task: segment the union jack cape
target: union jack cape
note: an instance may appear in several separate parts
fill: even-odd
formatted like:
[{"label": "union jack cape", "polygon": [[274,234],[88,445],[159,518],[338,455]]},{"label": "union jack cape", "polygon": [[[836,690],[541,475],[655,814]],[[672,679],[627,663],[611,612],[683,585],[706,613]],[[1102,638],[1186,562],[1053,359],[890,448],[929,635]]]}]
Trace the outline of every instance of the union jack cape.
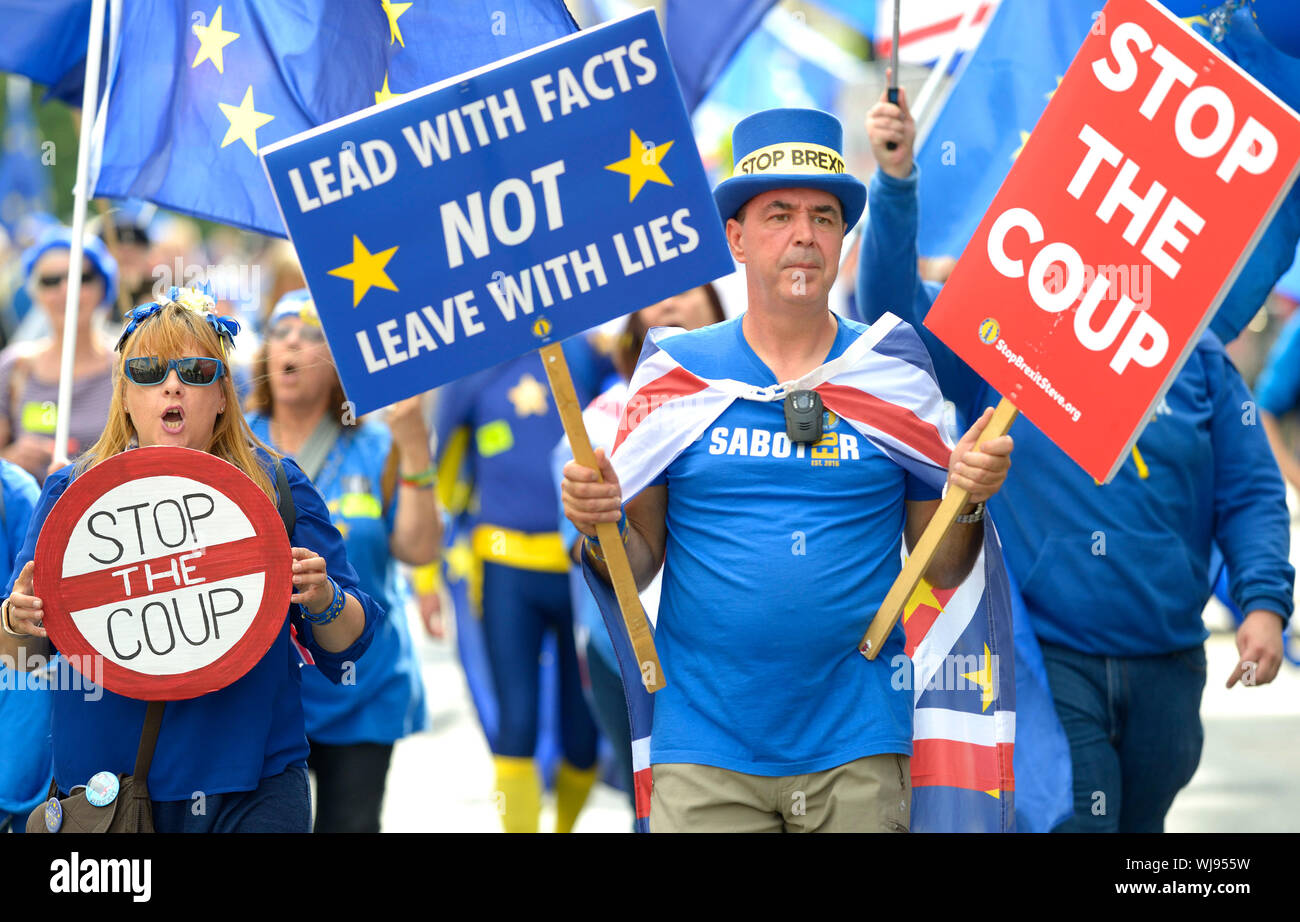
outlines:
[{"label": "union jack cape", "polygon": [[[1015,732],[1014,654],[1008,583],[996,530],[986,518],[984,547],[969,577],[956,589],[939,590],[922,583],[905,610],[906,651],[913,663],[914,725],[912,831],[1011,831],[1014,826],[1013,748]],[[612,459],[626,502],[655,479],[737,399],[774,401],[793,389],[816,389],[824,404],[901,467],[939,490],[946,481],[950,450],[941,425],[942,401],[925,348],[911,326],[886,313],[838,357],[790,384],[761,388],[731,380],[702,378],[683,366],[672,356],[675,329],[653,329],[648,336],[622,414]],[[653,697],[647,693],[612,589],[592,571],[583,554],[585,577],[599,604],[619,661],[631,724],[637,829],[648,832],[651,786],[650,762]],[[875,613],[863,610],[863,631]]]}]

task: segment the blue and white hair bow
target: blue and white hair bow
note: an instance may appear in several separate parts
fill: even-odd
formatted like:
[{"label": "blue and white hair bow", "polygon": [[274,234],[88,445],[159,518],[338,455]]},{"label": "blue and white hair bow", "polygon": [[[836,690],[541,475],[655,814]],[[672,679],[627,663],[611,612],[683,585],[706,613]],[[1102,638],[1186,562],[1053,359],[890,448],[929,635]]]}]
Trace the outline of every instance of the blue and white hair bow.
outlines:
[{"label": "blue and white hair bow", "polygon": [[167,305],[176,304],[201,315],[226,345],[227,349],[233,348],[233,338],[240,330],[240,324],[232,318],[224,317],[216,313],[216,302],[209,282],[205,281],[201,287],[180,288],[174,285],[157,301],[138,306],[127,312],[124,317],[127,322],[115,348],[119,353],[127,340],[142,322],[161,311]]}]

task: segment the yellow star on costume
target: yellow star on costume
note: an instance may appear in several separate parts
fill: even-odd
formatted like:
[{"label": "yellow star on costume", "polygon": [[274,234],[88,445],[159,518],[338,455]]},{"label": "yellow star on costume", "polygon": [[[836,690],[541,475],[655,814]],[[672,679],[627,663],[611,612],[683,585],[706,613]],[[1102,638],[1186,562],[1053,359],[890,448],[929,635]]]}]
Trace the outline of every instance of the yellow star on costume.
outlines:
[{"label": "yellow star on costume", "polygon": [[630,131],[629,155],[624,159],[605,166],[607,170],[623,173],[629,176],[629,202],[633,201],[646,182],[653,182],[669,186],[674,185],[663,170],[660,164],[672,146],[674,141],[651,147],[643,144],[635,131]]},{"label": "yellow star on costume", "polygon": [[399,247],[395,246],[383,251],[371,253],[355,234],[353,240],[353,259],[351,263],[329,270],[328,274],[350,280],[353,284],[354,309],[372,286],[394,291],[399,290],[386,273],[384,268]]},{"label": "yellow star on costume", "polygon": [[546,389],[530,374],[525,374],[519,380],[517,385],[509,389],[508,398],[513,405],[517,415],[523,417],[530,415],[545,415],[548,408]]},{"label": "yellow star on costume", "polygon": [[911,618],[917,608],[922,605],[930,606],[942,612],[943,607],[933,592],[932,585],[923,578],[917,585],[905,606],[903,617],[904,625]]},{"label": "yellow star on costume", "polygon": [[405,47],[403,37],[396,21],[414,4],[410,2],[390,2],[390,0],[382,0],[383,11],[387,15],[390,27],[390,45],[396,42]]},{"label": "yellow star on costume", "polygon": [[399,98],[402,94],[393,92],[389,89],[389,75],[386,73],[381,91],[375,91],[375,103],[377,104],[385,102],[391,99]]},{"label": "yellow star on costume", "polygon": [[980,686],[982,693],[982,711],[986,711],[994,699],[994,694],[990,652],[986,643],[984,647],[983,668],[976,672],[963,673],[962,677]]},{"label": "yellow star on costume", "polygon": [[210,60],[220,73],[224,73],[223,48],[239,37],[238,33],[222,30],[222,7],[218,6],[209,25],[195,25],[192,30],[200,41],[200,47],[191,66],[195,68],[205,60]]},{"label": "yellow star on costume", "polygon": [[1000,789],[993,789],[983,792],[989,795],[996,799],[1000,799]]},{"label": "yellow star on costume", "polygon": [[473,571],[474,554],[467,538],[460,538],[449,548],[445,552],[448,578],[455,583],[469,578]]},{"label": "yellow star on costume", "polygon": [[222,111],[231,123],[221,145],[222,149],[237,140],[242,140],[253,154],[257,153],[256,130],[274,119],[274,115],[258,112],[254,109],[253,91],[250,84],[239,106],[223,103],[218,104]]},{"label": "yellow star on costume", "polygon": [[1023,150],[1030,136],[1030,133],[1022,130],[1019,133],[1021,141],[1020,145],[1012,154],[1010,159],[1014,161],[1016,160]]}]

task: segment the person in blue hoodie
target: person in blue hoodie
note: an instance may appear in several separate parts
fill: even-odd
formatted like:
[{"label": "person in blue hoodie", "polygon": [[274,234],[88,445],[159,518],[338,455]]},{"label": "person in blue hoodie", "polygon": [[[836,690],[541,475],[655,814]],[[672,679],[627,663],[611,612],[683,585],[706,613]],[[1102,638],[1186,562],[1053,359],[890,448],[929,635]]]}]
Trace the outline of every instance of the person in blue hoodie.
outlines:
[{"label": "person in blue hoodie", "polygon": [[[1206,678],[1204,606],[1211,592],[1211,546],[1217,543],[1229,567],[1231,595],[1246,615],[1236,635],[1240,659],[1226,685],[1266,685],[1275,677],[1282,661],[1282,636],[1293,609],[1294,570],[1288,562],[1289,522],[1282,479],[1254,413],[1251,395],[1213,332],[1201,337],[1111,484],[1099,485],[1026,418],[1020,417],[1010,429],[1017,448],[1017,471],[990,502],[1010,570],[1018,582],[1045,660],[1052,695],[1068,740],[1073,772],[1074,813],[1057,831],[1160,832],[1175,795],[1195,774],[1204,738],[1198,710]],[[943,394],[967,420],[999,396],[922,324],[939,288],[921,280],[917,269],[918,173],[913,162],[914,124],[901,92],[899,106],[880,101],[867,115],[868,134],[879,167],[869,187],[869,222],[862,241],[856,288],[857,307],[868,322],[890,311],[913,325],[928,347]]]}]

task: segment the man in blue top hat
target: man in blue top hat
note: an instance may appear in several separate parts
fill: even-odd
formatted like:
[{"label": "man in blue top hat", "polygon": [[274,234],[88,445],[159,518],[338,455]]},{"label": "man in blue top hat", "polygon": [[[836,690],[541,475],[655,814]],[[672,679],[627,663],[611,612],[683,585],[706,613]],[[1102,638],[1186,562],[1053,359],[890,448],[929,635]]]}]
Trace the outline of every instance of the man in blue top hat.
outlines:
[{"label": "man in blue top hat", "polygon": [[[599,576],[607,578],[594,524],[619,521],[637,583],[644,585],[665,565],[656,641],[667,686],[655,694],[649,761],[653,767],[651,831],[907,830],[909,824],[912,699],[910,666],[895,667],[904,643],[900,625],[873,662],[856,652],[862,632],[899,572],[901,538],[913,545],[936,510],[944,478],[971,491],[971,501],[940,547],[926,576],[937,586],[956,586],[969,572],[983,543],[982,503],[1002,486],[1012,445],[1006,436],[977,445],[990,409],[952,450],[931,425],[900,405],[880,403],[930,439],[928,483],[915,476],[905,437],[894,448],[853,434],[836,413],[824,413],[811,383],[850,348],[855,364],[868,328],[831,314],[827,304],[845,236],[864,211],[865,186],[844,171],[841,124],[831,115],[814,110],[778,108],[750,116],[734,128],[735,174],[714,190],[733,256],[746,267],[748,310],[743,316],[689,333],[650,338],[641,364],[669,359],[709,388],[737,387],[739,395],[707,423],[700,438],[664,454],[663,468],[634,496],[625,497],[611,462],[598,451],[599,473],[570,461],[562,487],[566,515],[587,538],[584,551]],[[941,401],[920,342],[902,323],[874,334],[871,356],[911,392],[901,403],[934,409]]]}]

